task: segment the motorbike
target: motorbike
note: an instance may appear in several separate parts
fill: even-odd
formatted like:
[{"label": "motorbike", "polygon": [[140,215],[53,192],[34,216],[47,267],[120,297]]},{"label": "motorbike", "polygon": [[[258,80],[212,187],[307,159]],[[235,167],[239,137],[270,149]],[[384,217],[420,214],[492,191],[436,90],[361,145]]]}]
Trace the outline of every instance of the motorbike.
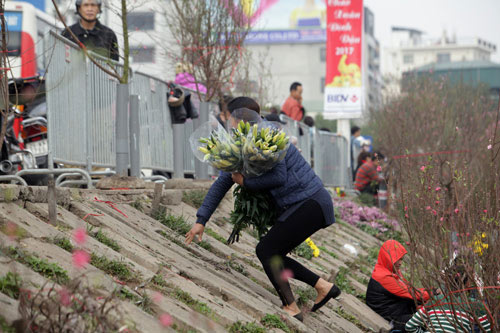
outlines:
[{"label": "motorbike", "polygon": [[[7,134],[5,139],[8,143],[2,151],[2,155],[0,163],[0,173],[8,174],[12,174],[21,169],[47,168],[48,164],[47,114],[47,107],[45,93],[45,81],[43,77],[37,76],[32,77],[13,79],[9,81],[9,91],[11,106],[13,111],[9,117],[7,127]],[[46,185],[48,177],[45,175],[27,175],[23,177],[29,185]]]}]

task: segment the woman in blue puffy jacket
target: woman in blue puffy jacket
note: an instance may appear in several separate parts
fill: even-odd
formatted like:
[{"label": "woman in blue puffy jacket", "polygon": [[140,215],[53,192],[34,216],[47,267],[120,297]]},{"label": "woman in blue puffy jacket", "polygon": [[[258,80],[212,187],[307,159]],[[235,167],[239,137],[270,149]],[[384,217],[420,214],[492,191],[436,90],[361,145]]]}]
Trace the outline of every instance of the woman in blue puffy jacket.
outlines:
[{"label": "woman in blue puffy jacket", "polygon": [[[285,158],[272,169],[263,175],[256,177],[245,177],[239,173],[233,173],[221,172],[217,180],[213,183],[197,213],[197,220],[192,228],[186,235],[186,244],[190,244],[196,235],[201,240],[205,225],[229,189],[236,183],[254,191],[268,191],[274,199],[279,214],[276,222],[266,235],[261,238],[256,248],[256,253],[263,266],[264,270],[277,292],[283,304],[283,309],[289,314],[299,320],[303,320],[302,313],[296,303],[288,281],[282,278],[283,271],[288,270],[292,272],[294,278],[304,282],[315,288],[318,294],[314,305],[311,311],[316,311],[331,299],[340,295],[340,290],[333,284],[321,278],[298,262],[287,256],[290,252],[318,230],[332,225],[335,221],[332,199],[319,178],[294,146],[290,145]],[[249,108],[260,113],[260,109],[257,103],[248,97],[239,97],[234,99],[227,105],[230,112],[243,107]]]}]

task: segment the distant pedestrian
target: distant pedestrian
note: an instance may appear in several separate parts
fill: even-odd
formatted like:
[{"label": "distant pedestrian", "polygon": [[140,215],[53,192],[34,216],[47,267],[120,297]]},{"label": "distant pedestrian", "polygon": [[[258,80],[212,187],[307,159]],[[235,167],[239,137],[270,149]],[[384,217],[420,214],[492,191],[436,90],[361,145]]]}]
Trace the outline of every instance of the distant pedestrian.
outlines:
[{"label": "distant pedestrian", "polygon": [[[102,4],[101,0],[75,0],[76,10],[76,14],[80,17],[79,21],[62,32],[62,36],[78,44],[82,43],[87,49],[107,58],[117,61],[119,60],[119,54],[117,38],[114,32],[109,28],[100,23],[97,17],[102,12],[101,8]],[[69,30],[75,35],[78,40],[75,41]]]},{"label": "distant pedestrian", "polygon": [[285,115],[297,121],[301,121],[304,117],[305,111],[301,103],[302,101],[302,95],[303,89],[302,84],[298,82],[294,82],[290,87],[290,94],[288,98],[287,98],[282,106],[282,110]]}]

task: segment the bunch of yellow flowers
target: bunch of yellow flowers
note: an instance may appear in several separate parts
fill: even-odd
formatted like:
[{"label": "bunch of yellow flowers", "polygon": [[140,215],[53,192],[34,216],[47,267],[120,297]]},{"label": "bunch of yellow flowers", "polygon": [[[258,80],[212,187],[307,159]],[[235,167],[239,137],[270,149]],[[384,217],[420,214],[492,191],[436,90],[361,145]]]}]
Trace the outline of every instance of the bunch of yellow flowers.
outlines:
[{"label": "bunch of yellow flowers", "polygon": [[320,253],[320,251],[319,249],[311,239],[310,237],[305,240],[305,241],[308,246],[313,250],[313,255],[314,257],[318,257]]}]

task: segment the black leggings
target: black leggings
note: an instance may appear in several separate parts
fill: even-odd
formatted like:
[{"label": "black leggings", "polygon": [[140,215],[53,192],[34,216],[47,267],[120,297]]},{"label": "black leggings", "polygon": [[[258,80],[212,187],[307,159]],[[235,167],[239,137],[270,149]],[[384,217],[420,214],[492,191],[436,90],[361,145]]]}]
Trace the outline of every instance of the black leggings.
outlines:
[{"label": "black leggings", "polygon": [[291,251],[300,244],[317,231],[325,226],[325,219],[320,206],[315,200],[309,200],[304,203],[283,222],[277,222],[261,240],[257,245],[256,249],[256,253],[263,266],[264,270],[277,292],[284,306],[292,304],[295,300],[288,281],[283,280],[281,276],[283,270],[288,269],[293,273],[293,278],[300,280],[313,287],[314,287],[320,277],[296,261],[286,256]]}]

